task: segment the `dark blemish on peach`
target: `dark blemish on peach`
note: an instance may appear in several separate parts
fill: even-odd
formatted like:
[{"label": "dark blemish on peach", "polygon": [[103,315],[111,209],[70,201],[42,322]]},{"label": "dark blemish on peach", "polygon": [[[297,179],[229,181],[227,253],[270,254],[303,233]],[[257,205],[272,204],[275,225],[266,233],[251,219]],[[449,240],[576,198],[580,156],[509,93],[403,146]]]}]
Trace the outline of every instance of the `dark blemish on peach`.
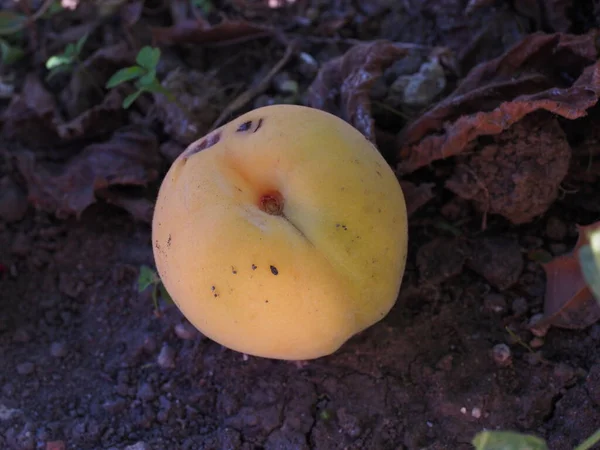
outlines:
[{"label": "dark blemish on peach", "polygon": [[232,274],[237,274],[237,269],[236,271],[235,267],[232,266],[231,271],[232,269]]},{"label": "dark blemish on peach", "polygon": [[349,230],[348,229],[347,226],[343,224],[337,223],[336,226],[336,228],[340,228],[340,227],[345,231]]},{"label": "dark blemish on peach", "polygon": [[244,132],[249,130],[252,124],[252,121],[247,121],[243,123],[237,128],[236,132]]},{"label": "dark blemish on peach", "polygon": [[265,303],[269,303],[269,300],[265,300]]},{"label": "dark blemish on peach", "polygon": [[378,177],[382,177],[382,174],[378,171],[375,172],[380,176]]},{"label": "dark blemish on peach", "polygon": [[221,133],[222,132],[218,131],[208,135],[205,139],[196,144],[192,144],[192,146],[187,149],[184,153],[184,159],[188,159],[191,156],[199,152],[215,145],[220,141],[221,137]]},{"label": "dark blemish on peach", "polygon": [[254,264],[253,263],[251,267],[253,269],[251,270],[256,270],[257,268],[258,267]]},{"label": "dark blemish on peach", "polygon": [[278,275],[278,270],[275,266],[271,265],[270,268],[272,274],[274,275]]},{"label": "dark blemish on peach", "polygon": [[254,133],[256,133],[261,127],[263,123],[263,118],[260,118],[256,127],[253,132]]},{"label": "dark blemish on peach", "polygon": [[161,249],[160,245],[158,241],[159,240],[155,241],[155,247],[157,250],[161,250]]},{"label": "dark blemish on peach", "polygon": [[172,237],[171,234],[169,234],[167,242],[167,246],[170,247],[172,241]]}]

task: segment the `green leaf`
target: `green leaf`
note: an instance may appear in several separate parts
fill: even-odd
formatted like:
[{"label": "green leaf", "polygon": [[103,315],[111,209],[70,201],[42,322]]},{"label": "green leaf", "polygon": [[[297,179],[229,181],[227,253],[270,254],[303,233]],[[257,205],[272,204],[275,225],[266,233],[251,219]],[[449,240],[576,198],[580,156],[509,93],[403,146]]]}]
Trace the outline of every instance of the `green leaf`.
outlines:
[{"label": "green leaf", "polygon": [[143,89],[138,89],[138,90],[131,94],[126,97],[123,101],[122,105],[124,109],[128,109],[133,103],[145,90]]},{"label": "green leaf", "polygon": [[155,48],[148,46],[144,46],[139,52],[136,58],[136,62],[142,67],[149,71],[155,69],[160,59],[160,48]]},{"label": "green leaf", "polygon": [[155,272],[149,267],[145,265],[141,265],[138,280],[138,292],[141,292],[157,282],[157,276]]},{"label": "green leaf", "polygon": [[151,84],[143,86],[145,90],[151,92],[156,93],[163,94],[167,96],[171,96],[171,92],[160,84],[156,79],[151,83]]},{"label": "green leaf", "polygon": [[72,59],[69,57],[63,54],[64,55],[56,55],[52,56],[47,60],[46,64],[46,68],[50,70],[56,68],[60,66],[67,66],[71,64],[72,64]]},{"label": "green leaf", "polygon": [[28,22],[27,16],[10,11],[0,11],[0,35],[5,35],[3,36],[14,34],[18,32],[24,28]]},{"label": "green leaf", "polygon": [[124,82],[137,78],[141,76],[145,73],[145,70],[138,66],[132,66],[125,68],[121,69],[113,74],[106,84],[106,88],[109,89],[114,87]]},{"label": "green leaf", "polygon": [[141,77],[140,76],[139,82],[138,82],[140,86],[147,87],[151,86],[153,82],[155,82],[156,73],[156,69],[150,69],[146,74]]},{"label": "green leaf", "polygon": [[477,434],[472,441],[472,443],[476,450],[549,450],[544,440],[538,437],[531,435],[507,431],[484,431]]},{"label": "green leaf", "polygon": [[584,278],[596,299],[600,301],[600,227],[596,227],[591,231],[586,232],[589,240],[589,244],[582,246],[579,250],[579,261]]},{"label": "green leaf", "polygon": [[171,296],[162,282],[161,281],[158,288],[161,296],[165,302],[170,303],[174,303]]},{"label": "green leaf", "polygon": [[78,55],[80,54],[86,41],[87,41],[88,35],[86,34],[80,38],[74,46],[75,54]]},{"label": "green leaf", "polygon": [[25,51],[21,48],[16,46],[12,46],[4,40],[0,39],[0,51],[2,55],[2,62],[7,65],[11,65],[19,60],[25,55]]}]

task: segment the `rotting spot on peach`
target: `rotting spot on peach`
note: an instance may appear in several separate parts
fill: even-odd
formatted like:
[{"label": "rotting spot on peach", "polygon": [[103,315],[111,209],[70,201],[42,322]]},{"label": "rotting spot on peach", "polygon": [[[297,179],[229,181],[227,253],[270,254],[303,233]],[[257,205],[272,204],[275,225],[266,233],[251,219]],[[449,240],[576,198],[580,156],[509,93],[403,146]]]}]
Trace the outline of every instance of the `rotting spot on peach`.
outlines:
[{"label": "rotting spot on peach", "polygon": [[221,137],[221,131],[217,131],[210,134],[204,139],[195,145],[192,146],[186,150],[184,154],[184,158],[186,159],[195,154],[199,152],[215,145],[220,141]]},{"label": "rotting spot on peach", "polygon": [[275,266],[271,265],[270,264],[270,269],[272,274],[274,275],[278,275],[278,270]]},{"label": "rotting spot on peach", "polygon": [[268,214],[273,215],[283,215],[284,201],[283,197],[278,191],[275,191],[265,194],[259,198],[259,208]]},{"label": "rotting spot on peach", "polygon": [[256,133],[261,127],[263,123],[263,118],[260,118],[257,123],[254,129],[252,129],[253,124],[253,121],[249,120],[240,124],[236,130],[236,132],[246,132],[250,130],[252,130],[252,133]]}]

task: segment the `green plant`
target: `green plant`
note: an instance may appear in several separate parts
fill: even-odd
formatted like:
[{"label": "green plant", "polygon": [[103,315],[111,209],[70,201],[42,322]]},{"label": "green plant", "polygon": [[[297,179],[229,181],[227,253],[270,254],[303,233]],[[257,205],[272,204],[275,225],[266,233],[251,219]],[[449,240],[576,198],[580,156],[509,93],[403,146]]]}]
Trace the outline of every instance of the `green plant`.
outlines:
[{"label": "green plant", "polygon": [[171,296],[166,289],[156,271],[145,265],[141,265],[138,280],[138,292],[142,292],[151,286],[152,290],[151,292],[154,308],[157,313],[159,309],[158,302],[159,295],[166,301],[170,303],[172,302]]},{"label": "green plant", "polygon": [[11,44],[8,40],[0,39],[0,46],[1,60],[3,64],[8,65],[12,64],[18,61],[25,55],[25,51],[20,46]]},{"label": "green plant", "polygon": [[589,244],[583,245],[579,251],[579,259],[584,278],[596,299],[600,301],[600,226],[586,233],[589,240]]},{"label": "green plant", "polygon": [[[548,450],[548,446],[544,440],[538,437],[532,435],[508,431],[484,431],[477,434],[472,441],[472,443],[476,450]],[[575,450],[589,450],[596,444],[600,442],[600,429],[574,449]]]},{"label": "green plant", "polygon": [[159,62],[161,53],[159,49],[148,46],[144,46],[138,53],[136,60],[137,65],[132,66],[121,69],[112,75],[106,84],[106,88],[111,89],[122,83],[135,80],[136,91],[126,97],[123,101],[123,108],[128,109],[133,103],[142,93],[147,92],[159,93],[165,95],[170,101],[175,101],[174,96],[158,82],[156,69]]},{"label": "green plant", "polygon": [[62,54],[51,56],[46,63],[46,68],[50,71],[46,79],[50,79],[57,74],[62,72],[71,71],[74,67],[74,66],[80,62],[80,55],[88,36],[84,35],[75,43],[69,43],[65,48]]}]

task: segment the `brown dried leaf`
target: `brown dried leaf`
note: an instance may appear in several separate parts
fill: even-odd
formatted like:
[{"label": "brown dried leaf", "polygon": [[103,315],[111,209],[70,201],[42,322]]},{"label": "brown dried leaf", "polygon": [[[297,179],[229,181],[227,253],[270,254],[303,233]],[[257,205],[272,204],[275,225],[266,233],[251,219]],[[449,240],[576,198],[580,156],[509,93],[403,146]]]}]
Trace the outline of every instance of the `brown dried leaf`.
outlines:
[{"label": "brown dried leaf", "polygon": [[109,91],[102,102],[85,111],[71,120],[66,122],[62,119],[52,96],[46,91],[41,82],[35,75],[29,74],[26,79],[21,93],[13,97],[12,101],[2,116],[4,138],[8,140],[17,140],[31,148],[50,147],[83,138],[91,138],[112,132],[124,124],[127,117],[126,111],[122,107],[123,94],[119,88]]},{"label": "brown dried leaf", "polygon": [[420,208],[434,198],[433,189],[436,185],[433,183],[422,183],[418,185],[406,180],[401,180],[400,182],[404,195],[407,207],[407,214],[410,216]]},{"label": "brown dried leaf", "polygon": [[343,55],[329,61],[323,65],[308,91],[308,102],[310,106],[331,112],[341,117],[362,132],[370,141],[375,142],[375,130],[374,121],[371,115],[371,104],[369,96],[370,88],[385,68],[408,53],[407,48],[386,40],[379,40],[368,43],[363,43],[355,45]]},{"label": "brown dried leaf", "polygon": [[158,152],[158,143],[156,137],[143,129],[129,127],[116,132],[109,141],[87,146],[83,151],[71,159],[65,166],[55,167],[37,162],[34,154],[28,151],[20,152],[15,156],[18,168],[25,179],[28,187],[28,198],[35,207],[54,214],[61,218],[71,215],[79,216],[87,207],[96,201],[96,192],[115,186],[142,186],[157,179],[160,160]]},{"label": "brown dried leaf", "polygon": [[476,66],[450,96],[405,128],[399,137],[400,149],[398,171],[409,173],[440,159],[456,155],[466,149],[480,136],[499,134],[534,111],[545,110],[569,119],[575,119],[586,115],[586,111],[597,103],[600,92],[600,64],[595,43],[597,32],[591,32],[585,35],[576,36],[559,33],[549,35],[541,34],[530,35],[499,58]]},{"label": "brown dried leaf", "polygon": [[215,25],[208,25],[205,21],[199,20],[186,20],[169,27],[156,27],[152,28],[152,34],[154,42],[159,45],[188,44],[201,44],[207,46],[214,46],[229,45],[267,36],[272,34],[273,30],[263,26],[242,20],[225,20]]},{"label": "brown dried leaf", "polygon": [[579,226],[579,238],[572,252],[555,258],[551,261],[542,265],[546,274],[546,289],[544,305],[544,318],[535,324],[535,328],[542,328],[552,325],[560,328],[573,329],[583,329],[600,320],[600,306],[587,285],[581,270],[578,254],[580,248],[589,243],[587,232],[600,227],[600,222],[585,226]]}]

